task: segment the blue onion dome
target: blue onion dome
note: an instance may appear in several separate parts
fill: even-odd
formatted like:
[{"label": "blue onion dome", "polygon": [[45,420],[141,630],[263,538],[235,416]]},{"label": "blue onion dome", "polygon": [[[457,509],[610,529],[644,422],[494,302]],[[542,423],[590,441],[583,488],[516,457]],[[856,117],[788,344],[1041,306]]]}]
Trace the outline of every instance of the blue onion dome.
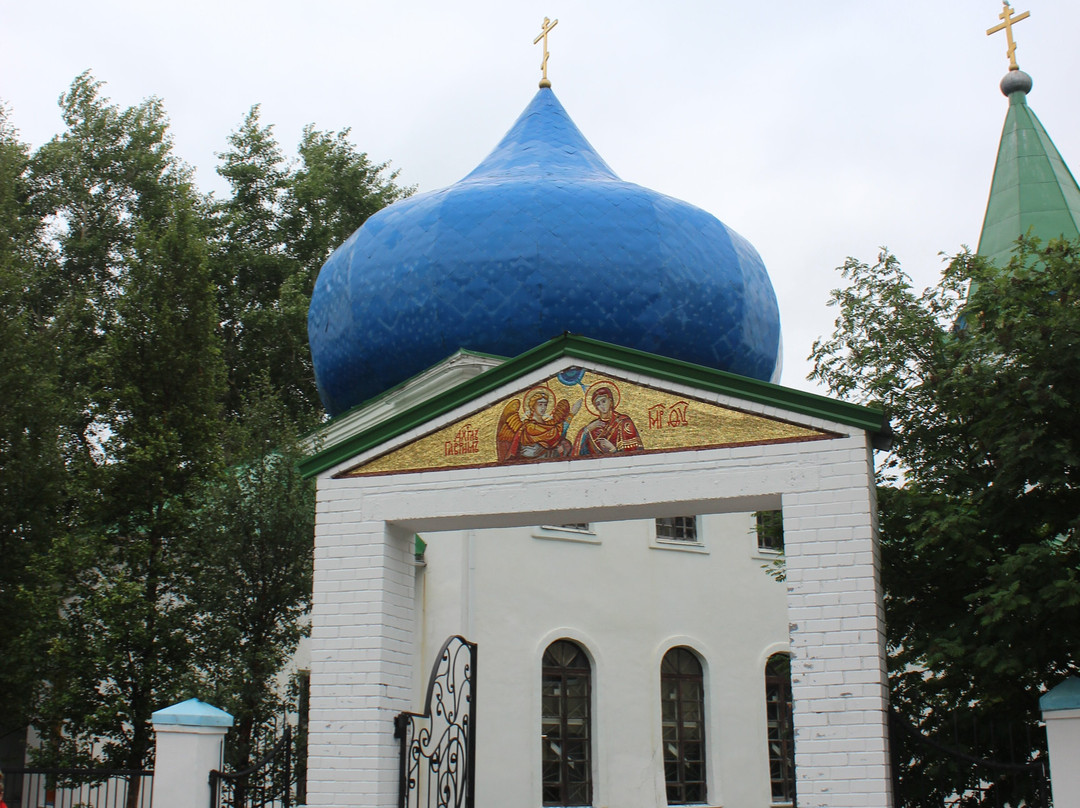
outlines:
[{"label": "blue onion dome", "polygon": [[326,409],[334,416],[408,379],[461,349],[512,357],[566,332],[767,381],[778,373],[780,330],[777,300],[761,258],[750,243],[698,207],[619,179],[578,130],[551,90],[541,89],[494,151],[469,176],[447,188],[402,199],[372,216],[328,259],[316,281],[307,322],[317,383]]}]

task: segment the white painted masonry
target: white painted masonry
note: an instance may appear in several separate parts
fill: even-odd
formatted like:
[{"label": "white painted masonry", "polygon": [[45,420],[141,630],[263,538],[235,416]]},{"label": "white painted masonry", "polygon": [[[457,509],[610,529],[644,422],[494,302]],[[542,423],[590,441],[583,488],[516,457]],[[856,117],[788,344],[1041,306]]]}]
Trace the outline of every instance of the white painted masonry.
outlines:
[{"label": "white painted masonry", "polygon": [[540,752],[542,655],[550,643],[565,638],[577,642],[591,658],[593,679],[593,778],[598,805],[665,805],[660,704],[660,666],[665,652],[678,645],[692,648],[703,662],[706,691],[709,804],[769,805],[770,797],[764,692],[765,651],[787,652],[786,587],[760,569],[770,559],[760,556],[748,514],[709,514],[699,518],[700,545],[656,542],[654,520],[602,522],[588,534],[548,527],[494,528],[426,534],[426,564],[418,574],[417,612],[422,614],[421,663],[416,669],[425,676],[444,638],[461,630],[480,644],[478,719],[478,804],[541,805]]},{"label": "white painted masonry", "polygon": [[1077,764],[1080,760],[1080,709],[1043,712],[1043,717],[1046,723],[1050,761],[1053,804],[1056,808],[1080,808],[1080,768]]},{"label": "white painted masonry", "polygon": [[1080,678],[1071,676],[1040,697],[1042,716],[1046,724],[1053,805],[1057,808],[1080,808],[1080,750]]},{"label": "white painted masonry", "polygon": [[[318,481],[309,756],[309,804],[385,808],[397,805],[398,746],[393,737],[393,715],[420,708],[431,655],[451,632],[478,642],[478,807],[539,808],[540,658],[548,642],[567,636],[586,648],[594,663],[594,805],[645,808],[664,804],[662,754],[659,744],[659,662],[667,648],[688,644],[704,661],[709,715],[709,805],[744,808],[768,806],[763,670],[768,653],[785,648],[790,623],[799,805],[805,808],[887,808],[891,807],[882,616],[869,436],[851,427],[621,371],[611,374],[702,399],[833,431],[842,437],[828,440],[489,468],[336,479],[333,475],[502,397],[508,390],[496,390],[321,474]],[[782,506],[784,510],[787,592],[760,571],[746,513]],[[701,551],[657,549],[649,530],[652,518],[703,514]],[[586,521],[595,526],[595,540],[565,541],[537,526]],[[574,363],[563,361],[515,379],[517,390]],[[428,543],[428,565],[418,571],[413,561],[413,535],[419,531]]]},{"label": "white painted masonry", "polygon": [[204,808],[211,803],[209,776],[211,770],[222,768],[224,736],[233,723],[232,715],[194,698],[154,712],[152,718],[155,735],[155,764],[151,802],[159,808]]}]

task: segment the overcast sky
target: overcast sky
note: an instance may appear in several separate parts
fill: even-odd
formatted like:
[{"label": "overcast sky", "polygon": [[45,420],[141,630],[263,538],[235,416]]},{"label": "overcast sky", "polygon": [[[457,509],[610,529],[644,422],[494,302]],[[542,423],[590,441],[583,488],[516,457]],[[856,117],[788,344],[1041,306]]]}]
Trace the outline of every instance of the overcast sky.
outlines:
[{"label": "overcast sky", "polygon": [[[156,94],[169,111],[177,155],[196,168],[199,187],[223,193],[216,156],[251,104],[259,103],[287,153],[293,153],[304,124],[335,130],[351,126],[353,142],[377,161],[391,160],[405,182],[429,191],[460,180],[490,151],[536,92],[541,49],[531,44],[545,16],[560,20],[550,39],[549,73],[554,90],[587,138],[621,177],[704,207],[751,241],[761,253],[779,296],[785,344],[784,384],[809,389],[807,356],[814,338],[831,332],[834,315],[825,302],[839,280],[834,270],[849,254],[871,262],[882,244],[894,251],[920,287],[935,281],[940,255],[977,242],[1007,102],[997,87],[1007,68],[1005,35],[985,36],[1002,9],[995,0],[839,0],[820,2],[697,0],[578,0],[461,2],[232,0],[169,2],[0,0],[0,93],[23,140],[38,147],[62,127],[55,101],[79,72],[90,69],[113,101],[126,107]],[[1032,15],[1015,26],[1018,62],[1035,80],[1029,101],[1068,163],[1080,166],[1080,2],[1032,0],[1014,6]]]}]

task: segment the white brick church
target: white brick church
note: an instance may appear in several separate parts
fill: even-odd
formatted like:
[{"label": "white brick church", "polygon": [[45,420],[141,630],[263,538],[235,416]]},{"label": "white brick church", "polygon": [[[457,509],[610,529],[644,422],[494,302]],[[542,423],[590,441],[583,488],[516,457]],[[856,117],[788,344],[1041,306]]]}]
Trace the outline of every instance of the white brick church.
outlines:
[{"label": "white brick church", "polygon": [[[305,468],[318,482],[309,732],[309,804],[396,807],[403,783],[395,716],[423,710],[430,673],[448,636],[462,635],[478,647],[472,669],[475,806],[493,807],[706,805],[745,808],[794,804],[862,808],[891,806],[882,613],[871,453],[887,429],[880,413],[778,386],[779,316],[771,283],[755,248],[708,213],[618,178],[581,135],[548,86],[543,86],[504,139],[478,168],[451,188],[402,200],[369,219],[329,260],[316,285],[308,323],[320,392],[333,417]],[[770,573],[782,550],[786,581]]]}]

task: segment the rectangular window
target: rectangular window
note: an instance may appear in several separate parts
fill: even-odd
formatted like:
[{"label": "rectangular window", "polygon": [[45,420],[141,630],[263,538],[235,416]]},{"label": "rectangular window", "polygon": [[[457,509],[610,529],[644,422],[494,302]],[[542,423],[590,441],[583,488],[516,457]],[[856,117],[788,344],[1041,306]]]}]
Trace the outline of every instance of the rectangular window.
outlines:
[{"label": "rectangular window", "polygon": [[696,516],[679,516],[679,517],[661,518],[656,518],[656,538],[662,540],[698,543]]},{"label": "rectangular window", "polygon": [[552,540],[566,542],[586,544],[600,544],[600,539],[590,523],[567,523],[563,524],[549,524],[537,526],[532,529],[532,537],[536,539]]},{"label": "rectangular window", "polygon": [[755,512],[756,530],[759,550],[774,552],[784,552],[784,540],[782,511],[777,510]]}]

